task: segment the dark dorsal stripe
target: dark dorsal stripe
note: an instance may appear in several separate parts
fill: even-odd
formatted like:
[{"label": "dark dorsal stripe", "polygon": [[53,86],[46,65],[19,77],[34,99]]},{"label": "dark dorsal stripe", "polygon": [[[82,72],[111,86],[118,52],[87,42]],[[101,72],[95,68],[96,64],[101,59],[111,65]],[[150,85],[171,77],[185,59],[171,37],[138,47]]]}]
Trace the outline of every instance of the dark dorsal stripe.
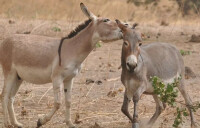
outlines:
[{"label": "dark dorsal stripe", "polygon": [[58,49],[59,59],[59,65],[61,65],[61,51],[62,45],[65,39],[69,39],[75,36],[82,30],[87,27],[92,20],[90,19],[87,20],[83,23],[78,26],[73,30],[70,32],[68,36],[61,38],[60,44]]}]

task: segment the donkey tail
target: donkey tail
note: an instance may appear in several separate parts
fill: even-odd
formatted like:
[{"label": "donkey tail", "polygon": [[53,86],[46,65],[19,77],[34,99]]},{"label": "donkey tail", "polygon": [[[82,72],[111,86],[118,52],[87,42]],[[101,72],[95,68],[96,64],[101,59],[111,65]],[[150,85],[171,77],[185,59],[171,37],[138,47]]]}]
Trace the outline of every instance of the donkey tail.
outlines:
[{"label": "donkey tail", "polygon": [[196,74],[194,73],[190,67],[185,66],[185,78],[187,79],[192,78],[196,78]]}]

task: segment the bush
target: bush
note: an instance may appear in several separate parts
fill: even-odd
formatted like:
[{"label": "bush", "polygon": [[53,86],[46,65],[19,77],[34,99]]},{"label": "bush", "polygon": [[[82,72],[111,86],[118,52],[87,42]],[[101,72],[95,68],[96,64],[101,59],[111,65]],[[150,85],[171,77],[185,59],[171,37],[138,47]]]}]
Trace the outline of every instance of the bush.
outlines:
[{"label": "bush", "polygon": [[191,54],[191,51],[188,51],[180,50],[180,52],[182,56],[189,55]]},{"label": "bush", "polygon": [[[172,126],[175,128],[179,127],[179,125],[183,123],[183,116],[187,116],[189,115],[187,110],[186,107],[182,108],[177,107],[177,103],[176,99],[178,95],[178,91],[177,87],[181,78],[180,76],[178,79],[174,79],[174,82],[169,84],[165,85],[159,77],[154,76],[154,77],[151,78],[151,81],[154,89],[154,93],[158,95],[159,99],[163,102],[168,104],[169,105],[174,108],[176,108],[176,110],[174,122]],[[189,106],[195,113],[200,107],[200,103],[196,103],[195,105]]]},{"label": "bush", "polygon": [[[197,14],[200,12],[200,0],[174,0],[177,4],[179,8],[179,10],[182,14],[183,16],[188,15],[189,15],[190,10],[191,11]],[[127,3],[132,3],[137,6],[144,5],[152,4],[152,3],[156,6],[160,0],[127,0]]]},{"label": "bush", "polygon": [[199,13],[200,9],[200,1],[198,0],[176,0],[177,3],[179,7],[179,9],[182,13],[184,17],[184,15],[189,15],[189,11],[192,11],[196,13],[197,15]]},{"label": "bush", "polygon": [[127,3],[133,3],[137,6],[144,5],[152,4],[153,3],[155,5],[157,5],[157,2],[160,0],[127,0]]}]

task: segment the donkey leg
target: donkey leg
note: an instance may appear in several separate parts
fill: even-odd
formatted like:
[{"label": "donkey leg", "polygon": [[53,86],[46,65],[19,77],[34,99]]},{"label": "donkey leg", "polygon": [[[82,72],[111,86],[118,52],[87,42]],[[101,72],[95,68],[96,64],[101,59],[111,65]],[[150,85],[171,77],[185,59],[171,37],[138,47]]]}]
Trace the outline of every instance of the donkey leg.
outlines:
[{"label": "donkey leg", "polygon": [[162,102],[161,102],[157,96],[158,95],[153,95],[153,97],[156,103],[156,110],[154,114],[151,118],[149,122],[148,123],[151,127],[155,122],[161,113],[164,109],[166,107],[164,107]]},{"label": "donkey leg", "polygon": [[133,99],[134,105],[134,110],[133,117],[132,128],[139,128],[138,116],[137,109],[137,105],[138,101],[134,101]]},{"label": "donkey leg", "polygon": [[126,94],[126,91],[124,94],[123,106],[122,104],[121,110],[130,120],[132,123],[133,119],[130,114],[128,110],[128,108],[130,100],[128,98]]},{"label": "donkey leg", "polygon": [[13,84],[10,94],[8,104],[8,110],[10,118],[11,124],[16,127],[19,127],[17,128],[24,126],[22,124],[17,121],[14,110],[13,104],[14,102],[15,96],[22,82],[22,80],[18,80],[17,76],[16,75],[15,85]]},{"label": "donkey leg", "polygon": [[192,127],[197,127],[195,121],[192,109],[191,108],[192,104],[193,106],[192,101],[189,96],[185,89],[184,81],[183,78],[180,82],[180,85],[178,86],[179,90],[184,98],[184,99],[186,103],[186,105],[190,113],[191,121],[191,127],[194,128]]},{"label": "donkey leg", "polygon": [[9,83],[8,80],[4,80],[4,85],[2,93],[2,106],[4,118],[4,126],[6,127],[10,127],[11,125],[9,118],[8,110],[7,106],[8,108],[8,99],[11,88],[11,84],[7,84]]},{"label": "donkey leg", "polygon": [[71,108],[70,110],[71,106],[71,92],[73,84],[73,78],[69,80],[65,80],[64,82],[64,86],[65,100],[66,114],[66,123],[69,127],[70,128],[75,128],[75,125],[72,123],[71,118],[71,112],[70,114]]},{"label": "donkey leg", "polygon": [[62,89],[63,85],[63,81],[60,79],[55,79],[54,81],[53,79],[53,84],[54,100],[54,106],[52,110],[47,114],[43,117],[38,119],[37,126],[38,127],[42,126],[43,125],[50,120],[55,113],[60,107],[61,105],[61,100],[62,102],[61,98],[63,90]]},{"label": "donkey leg", "polygon": [[15,80],[16,72],[14,71],[10,71],[9,74],[6,75],[4,74],[5,79],[4,77],[4,85],[2,93],[2,106],[4,117],[4,123],[5,127],[9,127],[11,124],[9,119],[8,106],[9,97],[13,84],[15,84]]}]

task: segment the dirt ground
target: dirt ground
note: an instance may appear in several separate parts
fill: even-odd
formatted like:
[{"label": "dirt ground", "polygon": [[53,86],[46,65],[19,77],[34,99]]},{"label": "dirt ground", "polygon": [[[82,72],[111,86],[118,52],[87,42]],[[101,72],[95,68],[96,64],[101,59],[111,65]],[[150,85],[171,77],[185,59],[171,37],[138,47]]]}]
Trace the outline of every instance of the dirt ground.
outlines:
[{"label": "dirt ground", "polygon": [[[122,40],[110,43],[101,43],[102,47],[98,48],[91,52],[91,53],[84,62],[83,67],[79,75],[75,79],[72,96],[72,119],[74,123],[76,115],[80,116],[79,120],[80,122],[76,125],[80,128],[130,128],[131,124],[127,118],[120,111],[123,99],[124,88],[119,78],[121,73],[121,69],[118,69],[120,63]],[[157,24],[150,24],[140,23],[138,30],[139,31],[145,34],[146,38],[144,39],[143,44],[154,42],[167,42],[176,45],[179,50],[186,50],[191,51],[190,55],[184,56],[185,65],[191,67],[197,76],[197,77],[193,79],[191,78],[186,80],[187,90],[190,96],[193,101],[200,101],[200,43],[193,43],[189,41],[192,34],[200,34],[200,26],[198,25],[191,26],[183,25],[180,23],[174,23],[167,26],[161,26]],[[53,99],[52,84],[36,85],[25,82],[23,82],[18,93],[17,93],[14,105],[18,121],[24,124],[24,128],[35,128],[38,118],[50,111],[53,106]],[[63,21],[50,21],[34,20],[30,21],[16,20],[11,20],[9,24],[9,19],[0,19],[0,40],[3,41],[6,37],[15,33],[28,33],[47,36],[58,37],[65,36],[73,27],[77,25],[77,21],[70,24]],[[148,121],[155,111],[155,103],[152,96],[142,95],[141,99],[138,106],[139,112],[140,123],[144,125]],[[158,119],[153,128],[171,128],[173,123],[175,109],[167,107]],[[61,108],[46,125],[42,126],[44,128],[62,128],[66,127],[64,122],[65,110],[63,104]],[[190,118],[184,118],[185,123],[180,128],[190,128]],[[2,108],[0,104],[0,127],[3,127],[3,117]],[[200,123],[200,109],[195,114],[196,122]],[[0,82],[0,92],[3,87],[3,76],[1,73]],[[95,81],[95,83],[86,84],[86,79],[91,79]],[[184,102],[182,96],[179,96],[177,101]],[[131,114],[133,110],[133,105],[131,102],[130,108]],[[56,30],[53,28],[59,28],[62,30]],[[112,95],[108,95],[109,92],[113,92]]]}]

